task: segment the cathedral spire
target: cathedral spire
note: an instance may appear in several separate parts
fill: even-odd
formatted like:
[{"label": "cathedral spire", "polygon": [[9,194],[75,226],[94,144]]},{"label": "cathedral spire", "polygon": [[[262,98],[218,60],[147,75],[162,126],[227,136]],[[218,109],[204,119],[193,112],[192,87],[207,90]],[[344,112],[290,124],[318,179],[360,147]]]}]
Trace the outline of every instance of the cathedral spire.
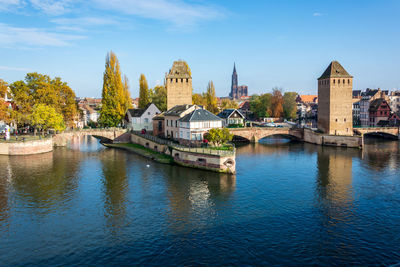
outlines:
[{"label": "cathedral spire", "polygon": [[235,61],[234,64],[233,73],[236,73]]}]

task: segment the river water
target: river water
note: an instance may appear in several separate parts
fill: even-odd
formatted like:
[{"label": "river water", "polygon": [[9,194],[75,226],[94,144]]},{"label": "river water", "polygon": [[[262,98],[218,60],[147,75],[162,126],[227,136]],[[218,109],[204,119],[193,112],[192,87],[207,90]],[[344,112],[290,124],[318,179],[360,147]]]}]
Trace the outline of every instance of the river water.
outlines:
[{"label": "river water", "polygon": [[400,150],[398,141],[370,141],[363,150],[315,146],[310,144],[267,141],[263,143],[243,145],[237,149],[237,176],[231,176],[176,166],[162,165],[124,151],[104,148],[92,137],[76,140],[67,148],[57,148],[54,152],[32,156],[0,157],[0,266],[36,265],[150,265],[165,266],[187,265],[310,265],[389,265],[400,263]]}]

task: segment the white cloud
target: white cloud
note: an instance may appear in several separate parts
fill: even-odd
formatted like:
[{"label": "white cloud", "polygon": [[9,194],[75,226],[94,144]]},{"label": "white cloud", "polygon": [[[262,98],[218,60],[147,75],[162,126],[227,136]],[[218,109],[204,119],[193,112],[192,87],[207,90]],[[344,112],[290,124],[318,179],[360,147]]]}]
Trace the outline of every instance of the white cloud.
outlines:
[{"label": "white cloud", "polygon": [[0,70],[13,71],[21,71],[26,72],[31,71],[31,69],[25,68],[14,67],[8,66],[0,66]]},{"label": "white cloud", "polygon": [[0,0],[0,11],[7,11],[11,9],[18,8],[25,5],[25,2],[21,0]]},{"label": "white cloud", "polygon": [[36,9],[40,10],[49,15],[60,15],[65,13],[68,12],[70,7],[72,7],[73,1],[71,0],[30,0],[31,5]]},{"label": "white cloud", "polygon": [[319,17],[324,15],[321,13],[316,12],[312,14],[314,15],[312,16]]},{"label": "white cloud", "polygon": [[80,39],[85,38],[84,36],[76,35],[65,34],[53,32],[45,29],[33,28],[29,28],[15,27],[0,23],[0,46],[7,47],[11,47],[20,46],[24,47],[29,46],[36,46],[40,47],[45,46],[66,46],[71,45],[71,41]]},{"label": "white cloud", "polygon": [[167,21],[178,27],[191,26],[199,21],[213,19],[224,16],[222,11],[218,7],[204,4],[190,4],[180,0],[154,0],[150,1],[146,0],[91,0],[104,9],[111,9],[115,11],[129,15],[134,15],[147,18]]},{"label": "white cloud", "polygon": [[52,22],[63,26],[70,27],[93,26],[97,26],[112,25],[119,24],[116,20],[108,18],[96,17],[79,17],[75,18],[64,18],[54,19],[50,21]]}]

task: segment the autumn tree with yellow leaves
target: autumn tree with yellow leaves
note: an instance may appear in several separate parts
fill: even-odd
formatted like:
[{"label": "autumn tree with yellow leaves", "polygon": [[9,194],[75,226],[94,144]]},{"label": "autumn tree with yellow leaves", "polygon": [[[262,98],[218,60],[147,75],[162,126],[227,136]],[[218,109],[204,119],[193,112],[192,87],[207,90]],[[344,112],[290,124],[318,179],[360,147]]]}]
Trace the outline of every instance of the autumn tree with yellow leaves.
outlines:
[{"label": "autumn tree with yellow leaves", "polygon": [[105,70],[103,76],[102,103],[99,121],[101,125],[108,127],[115,127],[121,124],[121,122],[127,110],[131,105],[128,81],[126,77],[122,80],[119,62],[116,55],[112,50],[106,56]]}]

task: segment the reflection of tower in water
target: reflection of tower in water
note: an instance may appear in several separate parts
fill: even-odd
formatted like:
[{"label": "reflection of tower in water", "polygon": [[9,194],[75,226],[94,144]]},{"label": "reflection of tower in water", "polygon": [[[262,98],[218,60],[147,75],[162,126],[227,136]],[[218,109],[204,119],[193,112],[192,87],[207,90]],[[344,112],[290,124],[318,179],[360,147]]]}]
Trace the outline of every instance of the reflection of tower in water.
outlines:
[{"label": "reflection of tower in water", "polygon": [[358,155],[358,151],[352,153],[352,152],[348,149],[325,147],[320,147],[318,150],[318,191],[319,197],[330,202],[331,205],[340,206],[347,206],[353,201],[352,194],[352,154],[354,156]]}]

